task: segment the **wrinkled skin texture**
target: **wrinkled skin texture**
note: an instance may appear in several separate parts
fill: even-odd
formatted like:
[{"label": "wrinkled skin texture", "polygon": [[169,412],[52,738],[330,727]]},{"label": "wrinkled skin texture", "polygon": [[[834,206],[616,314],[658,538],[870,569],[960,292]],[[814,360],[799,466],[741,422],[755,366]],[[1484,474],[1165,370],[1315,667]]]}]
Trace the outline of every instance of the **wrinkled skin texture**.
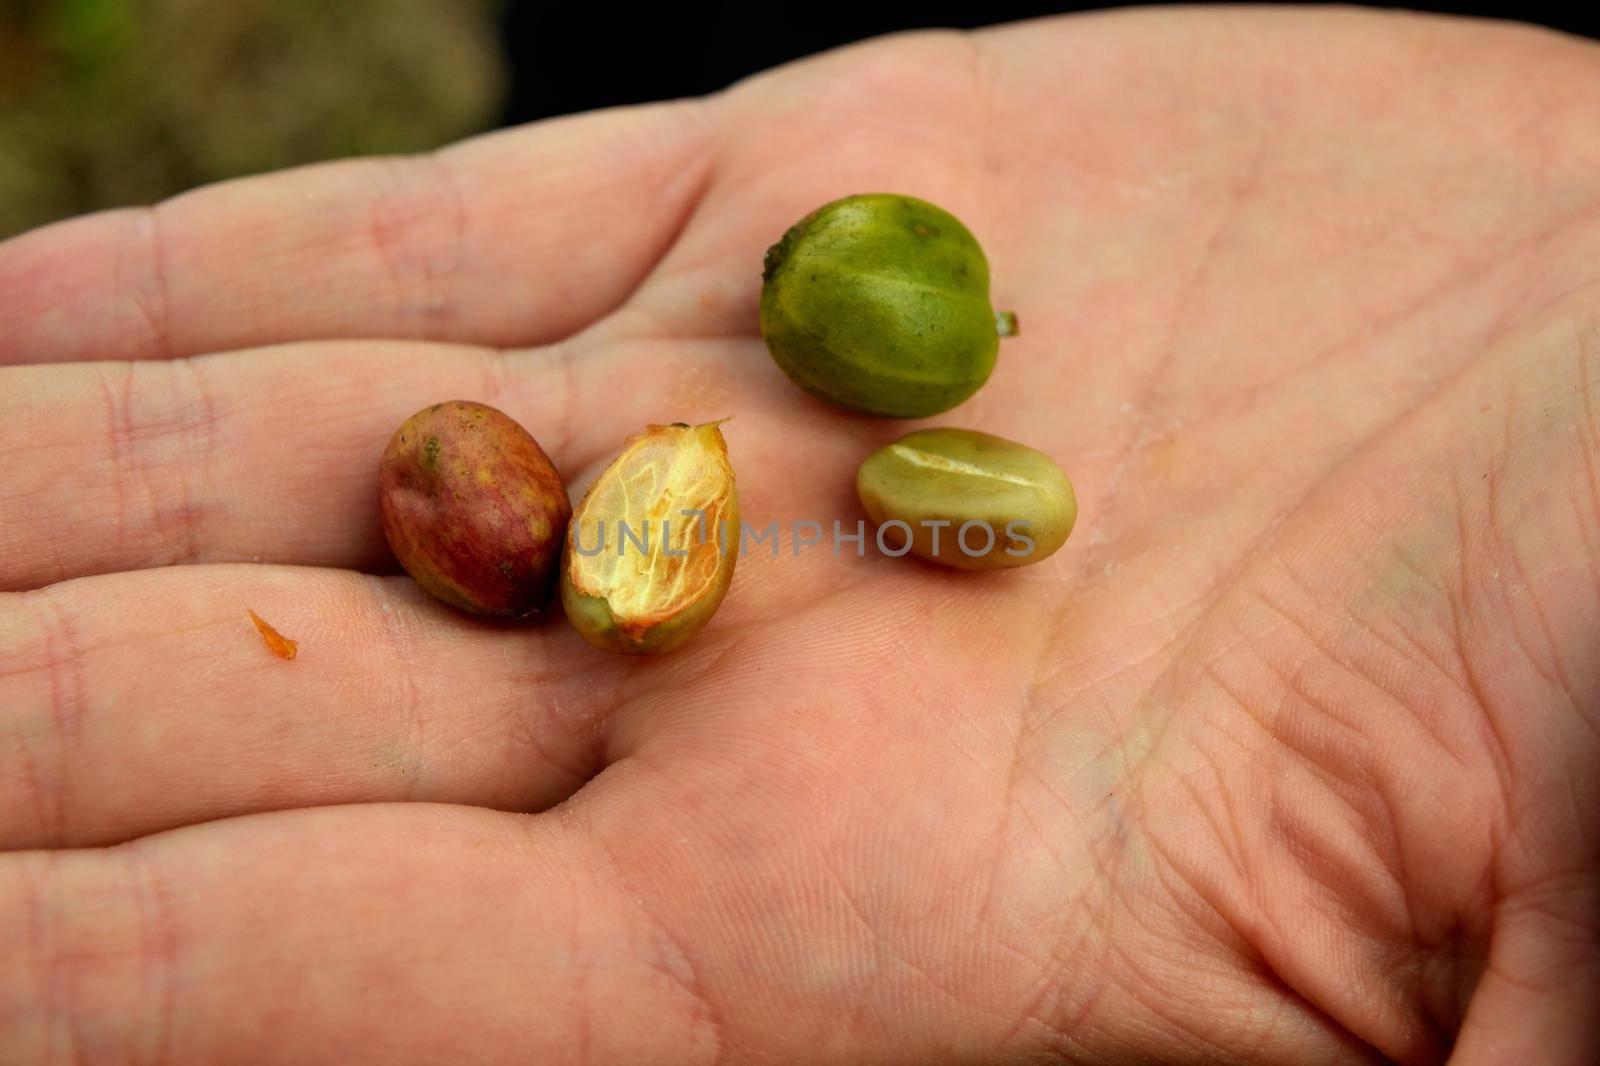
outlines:
[{"label": "wrinkled skin texture", "polygon": [[[1513,27],[1336,11],[1138,12],[879,41],[776,71],[709,101],[595,115],[486,138],[420,161],[341,164],[205,190],[158,209],[79,220],[0,246],[0,429],[9,462],[1,491],[0,761],[0,1060],[30,1063],[141,1056],[141,1062],[1362,1062],[1589,1063],[1595,1044],[1600,637],[1600,55],[1590,45]],[[991,257],[998,303],[1025,321],[987,387],[948,419],[1038,445],[1074,477],[1083,516],[1070,544],[1039,567],[983,577],[826,549],[746,557],[723,610],[680,654],[618,661],[559,625],[512,633],[449,612],[383,566],[369,460],[404,416],[437,396],[476,397],[534,425],[558,466],[590,475],[639,424],[722,417],[749,521],[855,519],[854,466],[900,430],[810,401],[771,366],[755,329],[761,255],[775,232],[829,197],[886,186],[929,198],[968,222]],[[263,650],[244,603],[301,642],[292,664]]]}]

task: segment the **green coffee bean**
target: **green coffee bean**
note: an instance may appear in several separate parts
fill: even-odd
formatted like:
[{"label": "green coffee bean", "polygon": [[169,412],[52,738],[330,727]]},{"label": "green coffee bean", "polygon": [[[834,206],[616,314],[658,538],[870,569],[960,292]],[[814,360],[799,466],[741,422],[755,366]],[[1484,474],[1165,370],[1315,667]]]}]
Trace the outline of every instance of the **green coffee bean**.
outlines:
[{"label": "green coffee bean", "polygon": [[1073,489],[1062,469],[1043,452],[982,432],[950,428],[937,428],[912,432],[870,455],[858,469],[857,488],[862,507],[879,527],[879,545],[892,554],[904,550],[935,563],[965,569],[996,569],[1028,565],[1048,557],[1064,543],[1074,526],[1077,510]]}]

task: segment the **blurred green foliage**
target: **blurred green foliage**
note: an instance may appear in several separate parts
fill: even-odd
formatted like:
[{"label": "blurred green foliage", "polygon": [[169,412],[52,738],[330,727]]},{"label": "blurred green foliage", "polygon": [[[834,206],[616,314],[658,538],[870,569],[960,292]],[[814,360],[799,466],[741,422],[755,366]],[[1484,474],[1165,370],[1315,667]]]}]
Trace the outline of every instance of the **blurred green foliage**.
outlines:
[{"label": "blurred green foliage", "polygon": [[0,0],[0,237],[87,210],[153,201],[206,182],[332,157],[425,150],[491,126],[498,120],[507,80],[498,40],[499,0]]}]

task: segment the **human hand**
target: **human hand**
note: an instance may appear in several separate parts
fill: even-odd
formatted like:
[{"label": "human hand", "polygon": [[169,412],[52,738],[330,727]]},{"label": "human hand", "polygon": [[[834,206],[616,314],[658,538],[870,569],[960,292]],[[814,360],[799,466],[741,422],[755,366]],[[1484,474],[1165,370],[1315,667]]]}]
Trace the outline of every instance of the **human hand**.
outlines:
[{"label": "human hand", "polygon": [[[0,758],[0,1057],[4,1062],[1361,1062],[1586,1063],[1597,1045],[1600,471],[1595,410],[1600,340],[1600,59],[1590,45],[1513,27],[1367,13],[1147,11],[887,39],[782,68],[712,99],[579,117],[484,137],[421,160],[345,162],[219,186],[165,204],[52,226],[0,247],[0,444]],[[632,660],[594,653],[562,622],[507,628],[452,614],[395,573],[378,525],[374,470],[392,428],[436,399],[477,398],[521,420],[579,486],[644,423],[723,417],[748,523],[855,522],[854,466],[904,426],[836,412],[794,390],[765,355],[754,317],[762,250],[807,209],[868,189],[920,194],[966,220],[990,254],[996,303],[1022,316],[988,386],[938,423],[990,430],[1049,452],[1074,476],[1083,516],[1067,548],[1035,568],[981,576],[824,546],[744,557],[725,607],[682,652]],[[247,606],[301,642],[292,664],[261,647]]]}]

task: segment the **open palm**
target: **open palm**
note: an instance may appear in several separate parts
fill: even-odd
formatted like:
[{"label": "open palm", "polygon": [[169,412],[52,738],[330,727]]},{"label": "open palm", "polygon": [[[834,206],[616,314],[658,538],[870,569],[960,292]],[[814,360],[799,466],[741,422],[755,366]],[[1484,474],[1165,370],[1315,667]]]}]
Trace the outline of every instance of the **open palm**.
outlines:
[{"label": "open palm", "polygon": [[[1600,53],[1534,30],[1371,14],[1192,11],[1114,15],[885,39],[782,69],[704,101],[598,114],[492,135],[424,159],[339,163],[207,189],[162,206],[51,226],[0,249],[0,454],[0,762],[0,1060],[259,1063],[1249,1061],[1585,1062],[1596,1048],[1600,830]],[[990,254],[996,303],[1022,318],[987,388],[941,420],[1043,448],[1074,476],[1083,512],[1075,538],[1049,562],[1012,573],[959,574],[832,540],[856,529],[855,464],[906,426],[835,412],[790,386],[763,351],[755,314],[762,250],[807,209],[862,190],[919,194],[965,219]],[[635,660],[593,652],[559,619],[521,628],[483,624],[440,607],[394,570],[377,521],[375,465],[392,428],[421,405],[455,397],[492,403],[527,425],[577,488],[645,423],[723,418],[748,524],[784,528],[780,554],[752,544],[718,617],[681,653]],[[268,654],[246,607],[301,643],[293,663]],[[794,522],[819,522],[823,542],[795,551]]]}]

